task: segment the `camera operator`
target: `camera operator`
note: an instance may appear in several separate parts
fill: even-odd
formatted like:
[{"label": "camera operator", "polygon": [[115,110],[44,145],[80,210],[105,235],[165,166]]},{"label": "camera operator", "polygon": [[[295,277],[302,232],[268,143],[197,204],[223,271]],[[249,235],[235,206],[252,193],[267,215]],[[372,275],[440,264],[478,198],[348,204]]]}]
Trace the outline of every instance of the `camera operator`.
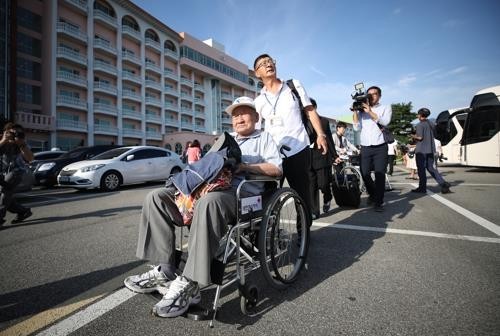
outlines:
[{"label": "camera operator", "polygon": [[[353,112],[353,125],[355,130],[360,132],[361,154],[361,173],[369,195],[368,204],[374,204],[375,211],[380,212],[384,211],[383,204],[385,185],[385,177],[388,154],[388,147],[378,124],[386,126],[390,123],[392,114],[391,106],[386,106],[379,103],[381,96],[381,89],[376,86],[372,86],[367,90],[368,100],[362,103],[362,109],[358,109],[350,108]],[[375,173],[375,182],[371,176],[372,169]]]},{"label": "camera operator", "polygon": [[21,181],[25,170],[28,169],[26,163],[33,160],[33,154],[25,142],[25,136],[23,126],[9,122],[5,125],[3,134],[0,143],[0,226],[4,224],[5,220],[4,218],[7,210],[18,215],[11,223],[19,223],[33,214],[30,209],[23,206],[13,197],[15,188]]}]

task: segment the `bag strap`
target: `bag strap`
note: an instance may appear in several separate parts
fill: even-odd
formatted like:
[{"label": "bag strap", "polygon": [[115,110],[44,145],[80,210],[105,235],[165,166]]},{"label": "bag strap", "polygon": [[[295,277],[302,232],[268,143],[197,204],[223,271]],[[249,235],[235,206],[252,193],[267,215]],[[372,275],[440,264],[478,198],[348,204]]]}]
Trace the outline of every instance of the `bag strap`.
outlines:
[{"label": "bag strap", "polygon": [[301,111],[301,115],[304,126],[306,126],[306,124],[307,118],[305,114],[304,107],[299,94],[293,82],[293,79],[290,79],[286,81],[287,86],[289,87],[292,92],[294,99],[297,98],[298,100],[299,106]]}]

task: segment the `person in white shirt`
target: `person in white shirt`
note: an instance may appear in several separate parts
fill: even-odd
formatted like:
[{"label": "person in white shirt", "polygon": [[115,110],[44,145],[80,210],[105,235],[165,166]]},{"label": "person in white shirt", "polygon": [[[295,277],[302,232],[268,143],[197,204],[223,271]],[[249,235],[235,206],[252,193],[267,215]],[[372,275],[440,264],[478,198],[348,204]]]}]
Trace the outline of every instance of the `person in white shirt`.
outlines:
[{"label": "person in white shirt", "polygon": [[398,154],[397,144],[398,144],[396,140],[392,143],[388,144],[388,161],[387,174],[391,176],[392,176],[393,172],[393,168],[395,163],[396,157]]},{"label": "person in white shirt", "polygon": [[[255,108],[265,122],[265,130],[271,134],[278,147],[286,146],[289,150],[285,151],[286,157],[283,161],[283,175],[287,180],[290,187],[294,189],[304,201],[308,209],[313,209],[313,191],[311,187],[311,160],[310,141],[302,119],[302,113],[298,100],[284,80],[277,78],[276,63],[268,54],[262,54],[257,57],[254,62],[255,75],[262,80],[264,86],[255,100]],[[302,103],[307,117],[310,121],[317,135],[316,146],[325,156],[328,150],[326,135],[322,129],[320,119],[300,81],[294,79],[293,82]]]},{"label": "person in white shirt", "polygon": [[[385,188],[385,176],[387,163],[388,149],[387,145],[384,140],[382,132],[379,125],[386,126],[391,122],[392,112],[391,106],[386,106],[379,103],[381,96],[381,89],[375,85],[366,90],[370,101],[362,104],[364,110],[353,110],[353,126],[356,131],[360,130],[361,158],[361,172],[369,196],[368,203],[373,204],[375,211],[379,212],[384,211],[383,203]],[[372,169],[375,173],[375,182],[371,176]]]}]

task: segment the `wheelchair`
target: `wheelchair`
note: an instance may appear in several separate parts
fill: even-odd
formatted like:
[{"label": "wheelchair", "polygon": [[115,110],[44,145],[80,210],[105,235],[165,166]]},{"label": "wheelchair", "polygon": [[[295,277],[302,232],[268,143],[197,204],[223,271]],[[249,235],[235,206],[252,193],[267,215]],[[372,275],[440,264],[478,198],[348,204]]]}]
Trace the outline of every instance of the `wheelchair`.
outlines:
[{"label": "wheelchair", "polygon": [[[211,314],[210,327],[213,328],[219,306],[221,291],[237,282],[240,298],[240,307],[243,314],[248,315],[255,309],[258,302],[258,286],[247,282],[246,278],[252,272],[260,268],[265,279],[274,288],[279,290],[284,289],[297,279],[301,271],[305,268],[309,244],[310,230],[310,216],[304,202],[293,189],[286,187],[277,188],[280,179],[264,176],[247,176],[240,183],[236,191],[237,205],[237,218],[235,222],[229,224],[227,232],[219,244],[219,251],[216,257],[212,262],[211,272],[212,282],[216,286],[215,295],[211,310],[205,311],[205,317],[209,319]],[[258,181],[272,186],[263,195],[244,197],[241,188],[247,183],[254,183]],[[232,272],[227,272],[227,268],[232,268]],[[193,319],[202,319],[198,315]]]}]

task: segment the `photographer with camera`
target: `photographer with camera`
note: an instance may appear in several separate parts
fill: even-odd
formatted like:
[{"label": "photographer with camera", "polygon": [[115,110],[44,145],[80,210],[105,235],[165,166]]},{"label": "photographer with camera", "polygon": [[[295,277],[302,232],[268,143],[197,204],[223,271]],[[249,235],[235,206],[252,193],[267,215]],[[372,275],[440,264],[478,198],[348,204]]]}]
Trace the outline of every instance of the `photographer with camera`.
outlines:
[{"label": "photographer with camera", "polygon": [[434,125],[429,122],[428,118],[431,113],[429,109],[425,108],[422,108],[417,111],[419,122],[416,126],[416,130],[415,134],[412,134],[412,138],[417,141],[416,146],[415,155],[417,166],[417,170],[419,178],[419,187],[412,190],[412,192],[421,193],[426,193],[426,184],[427,182],[426,169],[441,187],[441,193],[445,194],[450,192],[450,184],[444,180],[436,168],[434,156],[436,151],[434,139]]},{"label": "photographer with camera", "polygon": [[24,129],[21,125],[10,122],[5,125],[4,130],[0,144],[0,226],[4,224],[5,220],[4,218],[7,210],[18,215],[11,223],[19,223],[32,215],[31,210],[19,204],[13,196],[15,188],[19,184],[26,169],[28,169],[26,163],[33,161],[33,154],[25,141]]},{"label": "photographer with camera", "polygon": [[[361,83],[355,85],[357,92],[352,96],[355,101],[351,109],[353,112],[353,122],[354,130],[360,131],[361,155],[361,163],[360,165],[362,177],[369,195],[368,204],[374,204],[374,210],[378,212],[384,212],[383,203],[385,188],[385,178],[388,154],[388,147],[379,125],[383,127],[388,125],[391,122],[392,112],[391,106],[386,106],[379,103],[381,96],[381,89],[376,86],[369,87],[365,95],[363,91],[364,87]],[[375,182],[371,176],[372,169],[375,173]]]}]

